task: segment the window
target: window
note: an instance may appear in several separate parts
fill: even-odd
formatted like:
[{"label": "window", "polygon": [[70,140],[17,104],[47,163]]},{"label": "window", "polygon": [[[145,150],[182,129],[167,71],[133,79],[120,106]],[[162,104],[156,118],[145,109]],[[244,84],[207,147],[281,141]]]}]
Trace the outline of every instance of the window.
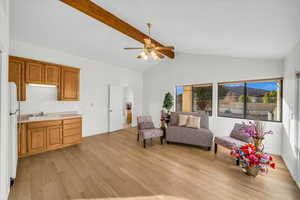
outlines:
[{"label": "window", "polygon": [[218,113],[219,111],[219,116],[237,118],[243,118],[244,116],[244,101],[243,97],[244,93],[244,83],[236,83],[234,84],[219,84],[218,90],[219,92],[219,108]]},{"label": "window", "polygon": [[210,115],[211,117],[212,113],[212,84],[202,84],[198,85],[194,85],[178,86],[176,88],[176,111],[179,112],[193,112],[206,113]]},{"label": "window", "polygon": [[276,79],[274,80],[270,80],[248,81],[229,83],[219,83],[218,88],[218,116],[223,117],[240,118],[253,120],[272,121],[282,121],[282,79]]}]

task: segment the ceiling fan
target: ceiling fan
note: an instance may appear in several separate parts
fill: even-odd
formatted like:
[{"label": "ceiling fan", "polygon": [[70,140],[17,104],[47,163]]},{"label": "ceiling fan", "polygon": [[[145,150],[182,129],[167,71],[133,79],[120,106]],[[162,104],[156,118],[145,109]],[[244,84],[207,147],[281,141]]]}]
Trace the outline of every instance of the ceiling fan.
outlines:
[{"label": "ceiling fan", "polygon": [[150,31],[152,27],[152,25],[151,23],[147,23],[148,31],[148,38],[145,38],[144,41],[144,47],[128,48],[123,48],[126,50],[142,50],[142,52],[136,57],[138,58],[142,58],[146,60],[147,60],[150,55],[153,59],[159,59],[157,58],[163,59],[165,56],[159,51],[170,51],[174,50],[174,47],[172,46],[156,46],[151,40],[151,35]]}]

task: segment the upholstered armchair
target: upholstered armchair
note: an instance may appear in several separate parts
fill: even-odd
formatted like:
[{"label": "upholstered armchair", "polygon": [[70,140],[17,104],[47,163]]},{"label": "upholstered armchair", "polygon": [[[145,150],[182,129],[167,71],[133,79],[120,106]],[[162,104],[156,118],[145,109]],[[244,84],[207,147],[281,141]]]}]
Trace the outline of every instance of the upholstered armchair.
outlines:
[{"label": "upholstered armchair", "polygon": [[[247,135],[241,132],[244,129],[243,124],[236,123],[234,126],[233,130],[231,132],[230,136],[217,137],[217,135],[214,140],[215,145],[214,150],[215,154],[217,153],[218,145],[220,145],[230,150],[236,145],[236,146],[240,146],[247,143],[253,143],[253,139]],[[237,158],[236,163],[238,165],[239,165],[239,161]]]},{"label": "upholstered armchair", "polygon": [[155,128],[152,120],[151,116],[138,116],[137,119],[138,126],[137,141],[141,140],[140,139],[141,136],[143,139],[144,148],[146,148],[146,141],[147,139],[151,139],[156,137],[160,137],[161,144],[163,144],[163,130],[159,128]]}]

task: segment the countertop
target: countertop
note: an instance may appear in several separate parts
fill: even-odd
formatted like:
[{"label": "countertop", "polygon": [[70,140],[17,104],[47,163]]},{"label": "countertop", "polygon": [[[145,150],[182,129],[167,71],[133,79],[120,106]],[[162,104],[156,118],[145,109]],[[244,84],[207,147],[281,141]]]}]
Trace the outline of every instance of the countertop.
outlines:
[{"label": "countertop", "polygon": [[[18,120],[18,123],[25,123],[36,122],[43,121],[60,120],[73,118],[77,118],[82,117],[82,115],[77,113],[67,112],[63,112],[65,113],[48,113],[42,116],[37,116],[36,114],[30,115],[21,115]],[[31,118],[34,117],[36,118]]]}]

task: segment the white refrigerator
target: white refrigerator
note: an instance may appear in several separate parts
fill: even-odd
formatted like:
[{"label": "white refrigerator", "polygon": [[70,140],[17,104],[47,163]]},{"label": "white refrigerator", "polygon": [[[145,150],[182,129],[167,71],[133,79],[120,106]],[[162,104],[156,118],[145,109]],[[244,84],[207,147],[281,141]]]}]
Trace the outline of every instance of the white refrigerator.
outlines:
[{"label": "white refrigerator", "polygon": [[18,130],[17,126],[18,120],[19,111],[20,111],[19,107],[19,103],[17,100],[17,91],[16,84],[12,82],[9,82],[9,131],[8,135],[9,141],[8,146],[9,150],[8,165],[8,172],[11,179],[12,180],[16,178],[17,165],[18,159]]}]

